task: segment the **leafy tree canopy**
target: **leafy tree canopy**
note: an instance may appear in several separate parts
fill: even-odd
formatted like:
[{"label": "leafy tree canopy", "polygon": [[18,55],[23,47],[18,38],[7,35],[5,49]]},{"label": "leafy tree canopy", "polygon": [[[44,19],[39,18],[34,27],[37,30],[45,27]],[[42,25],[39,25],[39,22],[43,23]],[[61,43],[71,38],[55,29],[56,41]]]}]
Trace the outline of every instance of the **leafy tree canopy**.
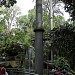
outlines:
[{"label": "leafy tree canopy", "polygon": [[[60,28],[55,28],[51,31],[51,35],[53,39],[52,38],[51,49],[55,52],[53,53],[57,56],[61,56],[64,57],[68,60],[70,64],[72,69],[74,69],[74,65],[75,65],[74,63],[75,59],[73,58],[75,55],[75,40],[74,42],[75,36],[75,27],[71,25],[67,24],[66,23],[66,27],[65,25],[63,26],[58,27]],[[53,34],[53,35],[52,36],[52,34]]]},{"label": "leafy tree canopy", "polygon": [[72,17],[72,20],[75,20],[75,13],[74,15],[75,11],[75,0],[61,0],[65,3],[65,7],[66,11],[68,11],[69,12],[71,17]]},{"label": "leafy tree canopy", "polygon": [[4,6],[3,5],[6,7],[9,7],[14,5],[17,1],[15,0],[0,0],[0,6]]}]

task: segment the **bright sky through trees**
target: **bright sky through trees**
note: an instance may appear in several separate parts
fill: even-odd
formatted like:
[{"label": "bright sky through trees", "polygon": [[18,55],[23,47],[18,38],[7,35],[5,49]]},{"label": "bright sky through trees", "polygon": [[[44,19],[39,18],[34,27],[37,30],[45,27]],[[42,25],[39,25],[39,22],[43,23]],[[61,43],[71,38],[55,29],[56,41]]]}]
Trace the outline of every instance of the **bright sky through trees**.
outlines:
[{"label": "bright sky through trees", "polygon": [[[21,10],[22,14],[23,15],[24,15],[28,14],[28,10],[33,9],[33,8],[35,4],[36,3],[32,1],[34,0],[17,0],[17,6],[19,6]],[[64,11],[64,16],[66,21],[69,17],[69,14]]]},{"label": "bright sky through trees", "polygon": [[28,12],[28,10],[33,9],[33,8],[35,4],[36,3],[32,1],[34,0],[17,0],[17,6],[19,6],[23,15],[26,15]]}]

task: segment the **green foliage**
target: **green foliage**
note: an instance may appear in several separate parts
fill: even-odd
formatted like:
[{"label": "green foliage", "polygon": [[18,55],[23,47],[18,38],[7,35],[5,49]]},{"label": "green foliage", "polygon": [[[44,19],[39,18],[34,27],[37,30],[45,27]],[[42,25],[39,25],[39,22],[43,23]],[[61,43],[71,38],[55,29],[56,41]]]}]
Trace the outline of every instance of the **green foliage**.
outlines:
[{"label": "green foliage", "polygon": [[74,29],[75,31],[74,26],[68,24],[66,25],[58,27],[60,28],[55,28],[51,31],[51,35],[50,36],[51,40],[50,41],[52,40],[52,42],[50,42],[51,46],[52,51],[53,49],[54,55],[58,56],[62,57],[61,56],[66,58],[69,62],[71,66],[72,69],[74,69],[74,61],[75,59],[73,58],[75,54],[75,49],[74,51],[75,47],[75,43],[74,38],[75,40],[75,34]]},{"label": "green foliage", "polygon": [[[21,42],[26,44],[30,46],[30,45],[33,45],[31,44],[31,41],[34,36],[34,32],[33,32],[33,24],[35,19],[35,12],[34,9],[31,10],[30,9],[28,15],[21,16],[17,18],[17,25],[22,29],[20,31],[23,32],[20,34],[22,38],[21,39],[23,39],[23,42]],[[23,35],[21,35],[23,33]],[[23,36],[23,37],[22,36]]]},{"label": "green foliage", "polygon": [[74,75],[75,73],[71,68],[68,60],[65,59],[65,57],[56,57],[58,58],[54,60],[55,67],[58,68],[63,69],[64,68],[72,75]]},{"label": "green foliage", "polygon": [[9,43],[6,43],[5,45],[6,49],[5,47],[5,51],[8,57],[9,56],[14,56],[18,55],[19,52],[23,52],[24,51],[26,46],[25,46],[22,44],[17,43],[13,42]]},{"label": "green foliage", "polygon": [[15,35],[14,40],[19,43],[22,43],[26,45],[30,45],[31,44],[30,37],[24,32],[20,30],[17,30],[15,33]]},{"label": "green foliage", "polygon": [[64,18],[65,17],[58,15],[60,16],[54,16],[53,23],[54,28],[57,28],[61,26],[59,25],[64,25],[66,22]]},{"label": "green foliage", "polygon": [[67,60],[66,61],[64,57],[57,57],[57,59],[53,62],[55,63],[55,67],[58,67],[68,69],[66,70],[70,69],[70,66]]},{"label": "green foliage", "polygon": [[[73,38],[74,34],[73,29],[68,27],[69,26],[62,26],[59,28],[57,28],[53,30],[54,32],[53,36],[54,34],[53,42],[53,48],[54,46],[55,50],[58,50],[59,55],[67,56],[66,53],[68,54],[67,51],[73,50],[74,46],[74,40],[73,42],[74,38],[74,36]],[[62,54],[60,53],[63,52]],[[64,53],[65,51],[65,55]]]},{"label": "green foliage", "polygon": [[43,27],[45,31],[45,33],[48,33],[50,29],[50,23],[49,16],[48,12],[44,11],[43,16]]}]

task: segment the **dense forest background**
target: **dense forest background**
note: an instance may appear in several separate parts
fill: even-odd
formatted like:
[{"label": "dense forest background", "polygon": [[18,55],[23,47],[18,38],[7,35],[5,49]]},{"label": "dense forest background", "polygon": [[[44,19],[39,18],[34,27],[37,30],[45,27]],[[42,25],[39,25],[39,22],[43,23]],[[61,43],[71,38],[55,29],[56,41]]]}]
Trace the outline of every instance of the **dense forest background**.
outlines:
[{"label": "dense forest background", "polygon": [[[45,40],[46,38],[46,41],[44,41],[44,60],[50,60],[50,50],[53,50],[54,56],[54,60],[59,60],[57,59],[61,57],[65,58],[65,63],[67,59],[67,63],[70,64],[71,69],[75,70],[75,40],[74,41],[75,37],[75,13],[74,15],[75,11],[75,1],[73,0],[60,0],[62,1],[57,0],[53,0],[53,7],[54,11],[53,18],[53,30],[50,31],[50,21],[49,10],[48,1],[50,0],[43,0],[43,26],[44,30],[45,30],[43,39]],[[6,57],[14,56],[13,57],[14,57],[13,61],[15,58],[15,57],[20,61],[24,60],[25,54],[22,52],[25,52],[26,54],[26,52],[30,46],[34,47],[34,38],[35,38],[34,34],[35,20],[35,16],[36,12],[35,9],[35,5],[33,9],[29,10],[28,15],[19,16],[21,15],[21,11],[20,10],[18,6],[17,8],[16,4],[15,6],[16,0],[12,0],[6,1],[7,0],[2,0],[0,3],[0,34],[0,49],[1,57],[3,53]],[[71,18],[66,21],[65,20],[63,16],[63,12],[62,11],[61,12],[59,7],[62,7],[61,3],[62,4],[64,4],[65,11],[69,12],[70,16],[70,17]],[[7,60],[11,60],[13,58],[11,57],[12,58],[8,58]],[[35,56],[35,54],[34,53],[33,56],[33,61]],[[21,67],[23,66],[21,62]],[[58,64],[56,64],[58,67],[59,62]],[[35,53],[35,51],[33,52]]]}]

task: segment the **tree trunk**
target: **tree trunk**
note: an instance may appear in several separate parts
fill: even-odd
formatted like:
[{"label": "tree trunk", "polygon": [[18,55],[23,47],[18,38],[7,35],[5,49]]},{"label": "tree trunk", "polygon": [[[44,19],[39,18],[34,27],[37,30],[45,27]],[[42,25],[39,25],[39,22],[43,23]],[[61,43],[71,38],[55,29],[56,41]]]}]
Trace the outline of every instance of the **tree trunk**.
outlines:
[{"label": "tree trunk", "polygon": [[43,31],[44,31],[42,27],[42,0],[36,0],[36,23],[34,31],[35,33],[35,70],[37,74],[42,75],[43,75]]}]

